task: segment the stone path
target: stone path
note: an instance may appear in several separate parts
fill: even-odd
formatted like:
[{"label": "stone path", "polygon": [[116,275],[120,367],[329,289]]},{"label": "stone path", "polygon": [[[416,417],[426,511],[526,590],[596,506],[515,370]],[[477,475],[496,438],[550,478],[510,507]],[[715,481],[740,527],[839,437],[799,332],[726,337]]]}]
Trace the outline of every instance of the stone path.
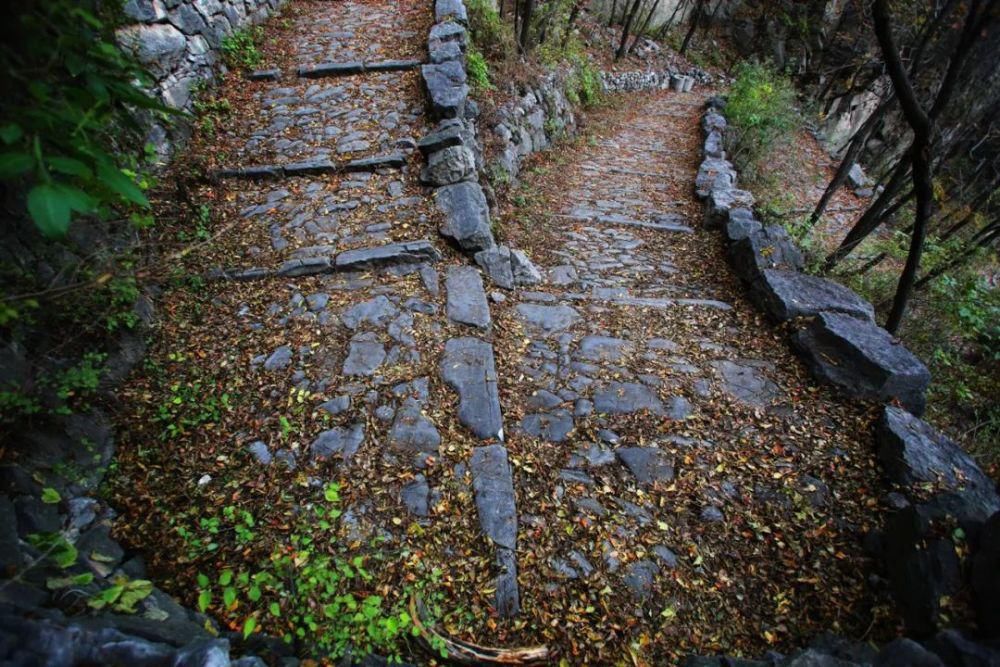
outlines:
[{"label": "stone path", "polygon": [[[864,498],[840,497],[847,484],[874,484],[859,440],[860,412],[812,386],[775,333],[748,308],[708,236],[697,229],[700,218],[691,190],[698,149],[698,99],[671,93],[636,98],[636,121],[582,151],[557,177],[562,199],[556,213],[518,241],[544,269],[544,281],[528,290],[500,290],[438,233],[441,214],[420,181],[423,159],[416,145],[433,128],[417,71],[349,65],[421,58],[432,18],[426,3],[413,2],[309,2],[297,4],[291,43],[254,80],[241,82],[247,106],[217,135],[216,167],[237,171],[199,194],[214,201],[227,231],[199,256],[210,279],[200,292],[171,294],[162,306],[172,321],[151,354],[173,383],[227,388],[230,407],[208,431],[191,430],[165,452],[142,450],[155,420],[140,407],[124,446],[123,468],[136,455],[133,530],[149,544],[172,544],[176,519],[165,507],[225,506],[236,492],[264,526],[278,526],[327,479],[344,484],[344,542],[381,560],[373,590],[391,590],[436,568],[443,569],[452,629],[482,643],[553,643],[568,655],[615,656],[643,636],[655,657],[715,645],[759,647],[765,632],[792,639],[828,625],[839,612],[821,604],[814,582],[823,576],[850,601],[864,582],[836,554],[856,556],[857,510]],[[747,611],[773,605],[778,593],[794,601],[761,619]],[[170,548],[149,557],[172,571]],[[130,395],[142,397],[157,380],[141,380]],[[478,227],[490,227],[486,212],[472,203]],[[212,567],[228,568],[230,553],[221,548]],[[398,157],[345,171],[344,163]],[[331,77],[299,78],[322,64]],[[518,282],[512,255],[505,286]]]}]

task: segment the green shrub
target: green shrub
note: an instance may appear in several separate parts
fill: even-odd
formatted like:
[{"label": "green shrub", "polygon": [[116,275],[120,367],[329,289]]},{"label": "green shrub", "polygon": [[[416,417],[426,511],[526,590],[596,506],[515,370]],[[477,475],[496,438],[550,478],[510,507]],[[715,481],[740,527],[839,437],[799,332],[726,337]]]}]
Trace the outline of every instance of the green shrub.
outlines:
[{"label": "green shrub", "polygon": [[743,63],[737,68],[735,81],[727,98],[726,115],[730,127],[726,135],[729,156],[747,181],[753,182],[761,166],[775,150],[786,143],[798,127],[800,122],[796,107],[795,90],[790,80],[759,63]]},{"label": "green shrub", "polygon": [[249,28],[238,30],[225,37],[221,43],[223,57],[227,65],[232,68],[241,68],[249,70],[257,68],[261,64],[263,57],[256,44],[263,38],[263,28],[259,26],[254,26]]},{"label": "green shrub", "polygon": [[1,31],[0,66],[6,74],[0,89],[0,179],[27,187],[27,211],[38,229],[48,237],[64,236],[74,215],[97,214],[107,218],[115,211],[124,212],[150,206],[141,186],[142,126],[136,122],[136,110],[171,112],[144,91],[153,82],[131,56],[116,44],[115,25],[99,15],[95,1],[53,0],[46,2],[18,2]]},{"label": "green shrub", "polygon": [[489,0],[468,0],[467,7],[469,19],[469,25],[473,41],[485,56],[494,62],[505,60],[515,53],[515,40],[512,26],[503,21],[494,7],[490,4]]},{"label": "green shrub", "polygon": [[494,88],[490,78],[489,67],[482,53],[472,45],[469,45],[467,53],[467,70],[473,89],[477,91],[481,91],[490,90]]}]

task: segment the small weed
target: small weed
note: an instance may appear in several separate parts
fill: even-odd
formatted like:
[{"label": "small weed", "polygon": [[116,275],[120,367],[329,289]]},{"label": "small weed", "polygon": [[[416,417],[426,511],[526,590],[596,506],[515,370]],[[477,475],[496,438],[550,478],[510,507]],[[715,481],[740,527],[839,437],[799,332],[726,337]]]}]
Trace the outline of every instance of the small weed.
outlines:
[{"label": "small weed", "polygon": [[240,68],[250,70],[259,67],[263,59],[257,45],[263,37],[264,33],[262,26],[254,26],[249,28],[238,30],[228,35],[222,40],[221,47],[223,58],[228,66],[235,69]]}]

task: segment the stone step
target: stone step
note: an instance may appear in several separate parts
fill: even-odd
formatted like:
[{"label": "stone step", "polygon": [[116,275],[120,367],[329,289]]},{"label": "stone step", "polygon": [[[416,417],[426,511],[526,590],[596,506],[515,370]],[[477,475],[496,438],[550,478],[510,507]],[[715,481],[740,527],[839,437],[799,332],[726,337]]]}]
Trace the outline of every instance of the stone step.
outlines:
[{"label": "stone step", "polygon": [[371,62],[354,61],[338,63],[322,63],[310,66],[299,67],[297,73],[298,77],[311,79],[354,75],[366,72],[381,72],[404,71],[415,69],[423,64],[421,60],[411,59],[391,60]]},{"label": "stone step", "polygon": [[399,169],[406,164],[406,156],[400,153],[354,159],[350,161],[337,163],[326,159],[309,160],[281,165],[258,165],[217,170],[214,174],[215,178],[222,179],[269,180],[287,177],[340,173],[371,172],[384,168]]},{"label": "stone step", "polygon": [[660,231],[686,233],[693,233],[693,229],[687,225],[657,222],[652,222],[636,220],[619,214],[581,214],[557,214],[556,217],[587,221],[598,222],[606,224],[618,225],[652,229]]},{"label": "stone step", "polygon": [[415,263],[434,263],[441,259],[440,253],[428,239],[417,240],[349,250],[336,254],[294,258],[285,261],[276,269],[258,267],[223,269],[212,271],[207,275],[208,279],[241,281],[258,280],[276,276],[289,277],[296,277],[329,273],[368,270]]},{"label": "stone step", "polygon": [[280,79],[281,75],[281,69],[266,69],[264,70],[255,70],[247,75],[247,79],[251,81],[276,81]]}]

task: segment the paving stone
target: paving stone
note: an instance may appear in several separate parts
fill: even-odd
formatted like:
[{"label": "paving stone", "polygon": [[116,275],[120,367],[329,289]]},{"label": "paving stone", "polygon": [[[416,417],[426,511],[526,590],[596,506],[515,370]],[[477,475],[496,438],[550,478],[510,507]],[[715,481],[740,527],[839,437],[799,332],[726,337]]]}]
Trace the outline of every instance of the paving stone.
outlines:
[{"label": "paving stone", "polygon": [[518,525],[512,475],[506,449],[500,444],[474,448],[470,462],[470,467],[473,477],[473,486],[480,523],[484,534],[497,545],[512,550],[516,549]]},{"label": "paving stone", "polygon": [[338,270],[346,271],[429,262],[435,262],[441,260],[441,255],[427,239],[407,242],[387,244],[380,246],[356,249],[343,252],[336,256],[335,266]]},{"label": "paving stone", "polygon": [[710,363],[721,378],[723,391],[740,401],[753,407],[762,408],[770,406],[781,394],[780,390],[776,384],[764,376],[755,368],[725,360]]},{"label": "paving stone", "polygon": [[351,405],[351,400],[350,396],[345,394],[334,398],[323,403],[318,407],[331,415],[341,414],[349,409]]},{"label": "paving stone", "polygon": [[659,572],[659,568],[653,561],[647,560],[641,560],[631,563],[626,566],[626,570],[623,576],[623,581],[635,599],[640,600],[646,600],[652,593],[655,583],[655,579]]},{"label": "paving stone", "polygon": [[564,305],[551,306],[526,303],[517,305],[517,312],[528,325],[549,333],[565,330],[571,326],[580,319],[580,315],[574,308]]},{"label": "paving stone", "polygon": [[389,322],[396,318],[399,313],[398,309],[385,295],[379,295],[350,307],[341,314],[341,320],[344,325],[352,329],[357,329],[364,325],[374,326],[379,328],[387,326]]},{"label": "paving stone", "polygon": [[594,393],[593,400],[595,409],[598,413],[609,414],[627,414],[647,410],[653,414],[665,416],[667,411],[655,391],[644,385],[633,383],[613,382]]},{"label": "paving stone", "polygon": [[616,455],[640,483],[648,484],[671,481],[674,477],[674,470],[673,463],[665,452],[657,448],[651,447],[621,447],[615,450]]},{"label": "paving stone", "polygon": [[257,440],[248,445],[247,450],[257,462],[263,465],[269,465],[273,459],[272,455],[265,442]]},{"label": "paving stone", "polygon": [[293,353],[290,346],[286,345],[278,348],[271,353],[264,362],[263,366],[265,370],[274,371],[282,369],[288,366],[291,362],[293,357]]},{"label": "paving stone", "polygon": [[620,361],[623,356],[631,352],[633,348],[632,344],[622,339],[604,336],[586,336],[580,342],[576,356],[591,361],[608,361],[615,362]]},{"label": "paving stone", "polygon": [[677,557],[672,550],[665,546],[661,545],[656,545],[651,548],[651,551],[665,568],[669,569],[673,569],[677,567],[678,561]]},{"label": "paving stone", "polygon": [[350,342],[348,355],[343,366],[343,375],[348,376],[360,375],[365,376],[372,375],[386,359],[386,352],[384,346],[371,331],[356,335]]},{"label": "paving stone", "polygon": [[550,442],[561,442],[565,440],[574,427],[573,419],[566,410],[557,410],[550,413],[538,413],[526,415],[522,420],[520,425],[522,430],[529,435]]},{"label": "paving stone", "polygon": [[365,437],[365,428],[363,423],[356,423],[348,427],[336,427],[323,432],[310,444],[310,456],[313,460],[339,456],[346,460],[351,459],[358,450]]},{"label": "paving stone", "polygon": [[481,328],[488,328],[491,321],[489,308],[481,275],[477,268],[469,266],[455,266],[448,269],[445,283],[447,298],[447,317],[454,322]]},{"label": "paving stone", "polygon": [[394,447],[408,451],[436,453],[441,442],[440,434],[431,420],[423,414],[420,399],[411,396],[406,398],[397,412],[390,433],[390,444]]},{"label": "paving stone", "polygon": [[700,515],[701,520],[710,523],[715,523],[724,521],[725,517],[721,510],[717,506],[709,505],[702,508]]},{"label": "paving stone", "polygon": [[304,78],[315,78],[332,77],[359,74],[364,71],[364,65],[359,60],[354,62],[334,63],[324,63],[313,66],[301,67],[297,70],[298,76]]},{"label": "paving stone", "polygon": [[497,549],[497,564],[498,574],[496,580],[496,592],[495,597],[497,614],[503,618],[512,618],[520,612],[520,603],[519,590],[517,582],[517,567],[515,550],[501,547]]},{"label": "paving stone", "polygon": [[497,438],[502,440],[503,434],[502,416],[497,388],[497,375],[492,346],[479,339],[466,337],[447,340],[441,362],[441,376],[459,395],[458,420],[481,439]]},{"label": "paving stone", "polygon": [[429,514],[429,505],[430,489],[426,479],[423,474],[417,474],[411,482],[405,485],[400,492],[400,498],[403,504],[411,514],[420,517],[427,517]]}]

